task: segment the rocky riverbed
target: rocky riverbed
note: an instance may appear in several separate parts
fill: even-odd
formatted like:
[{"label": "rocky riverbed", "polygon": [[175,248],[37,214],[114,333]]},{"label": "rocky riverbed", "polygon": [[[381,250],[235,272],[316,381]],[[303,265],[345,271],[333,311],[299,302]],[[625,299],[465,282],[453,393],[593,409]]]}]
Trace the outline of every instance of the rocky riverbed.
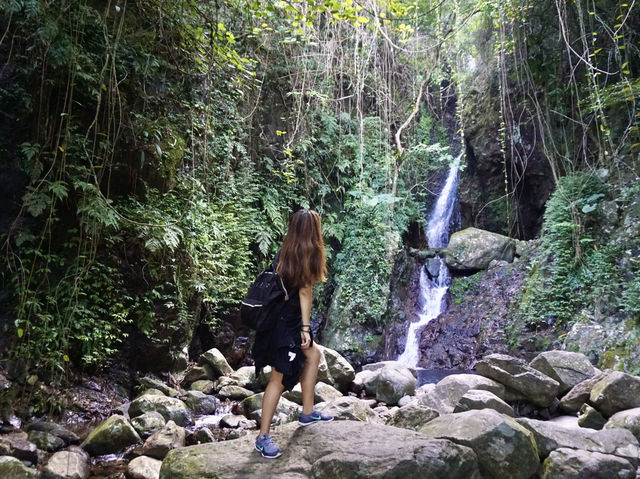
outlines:
[{"label": "rocky riverbed", "polygon": [[282,396],[274,420],[273,436],[285,453],[274,462],[264,459],[253,449],[263,390],[270,371],[256,377],[253,366],[233,370],[216,348],[204,353],[198,363],[170,384],[147,376],[139,380],[139,395],[114,406],[105,419],[78,435],[64,425],[33,419],[24,422],[16,417],[3,423],[0,438],[0,478],[113,479],[187,479],[284,476],[324,478],[414,477],[453,478],[635,478],[640,461],[640,378],[616,370],[598,371],[583,354],[552,350],[539,355],[529,363],[503,354],[486,355],[476,366],[476,374],[452,374],[434,384],[418,385],[415,371],[395,361],[368,364],[357,375],[349,363],[333,350],[324,348],[316,395],[316,408],[335,416],[336,421],[302,428],[297,425],[301,399],[299,386]]}]

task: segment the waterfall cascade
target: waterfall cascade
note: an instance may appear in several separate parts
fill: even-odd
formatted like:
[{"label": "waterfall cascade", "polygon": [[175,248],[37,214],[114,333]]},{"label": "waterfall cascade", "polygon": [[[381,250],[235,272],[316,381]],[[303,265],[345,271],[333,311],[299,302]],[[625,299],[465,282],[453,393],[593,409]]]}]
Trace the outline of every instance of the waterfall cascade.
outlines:
[{"label": "waterfall cascade", "polygon": [[[419,358],[419,334],[423,327],[442,312],[444,307],[444,297],[448,289],[451,280],[449,272],[444,262],[437,256],[429,262],[429,266],[425,265],[420,272],[419,285],[420,291],[418,321],[412,322],[409,326],[405,349],[397,360],[416,368]],[[454,162],[450,169],[444,185],[429,219],[425,230],[429,247],[444,247],[448,246],[450,224],[455,202],[457,189],[458,167],[462,154]]]}]

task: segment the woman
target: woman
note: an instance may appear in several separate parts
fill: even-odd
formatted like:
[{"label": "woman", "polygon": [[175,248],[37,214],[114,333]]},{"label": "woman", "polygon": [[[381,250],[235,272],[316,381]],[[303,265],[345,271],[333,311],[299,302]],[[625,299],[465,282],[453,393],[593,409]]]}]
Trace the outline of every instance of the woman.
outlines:
[{"label": "woman", "polygon": [[312,285],[326,280],[326,262],[320,215],[313,210],[301,209],[293,215],[281,249],[277,258],[276,272],[282,279],[289,294],[289,299],[284,302],[275,327],[270,331],[256,338],[254,349],[255,364],[258,370],[267,364],[272,366],[271,377],[263,395],[260,433],[255,442],[256,449],[266,458],[275,458],[281,455],[281,451],[273,442],[269,434],[271,422],[281,395],[284,390],[290,390],[299,380],[301,384],[303,408],[299,418],[299,424],[303,426],[323,421],[331,421],[333,417],[319,413],[313,409],[314,401],[314,393],[321,353],[318,347],[314,344],[310,328],[310,315],[312,303]]}]

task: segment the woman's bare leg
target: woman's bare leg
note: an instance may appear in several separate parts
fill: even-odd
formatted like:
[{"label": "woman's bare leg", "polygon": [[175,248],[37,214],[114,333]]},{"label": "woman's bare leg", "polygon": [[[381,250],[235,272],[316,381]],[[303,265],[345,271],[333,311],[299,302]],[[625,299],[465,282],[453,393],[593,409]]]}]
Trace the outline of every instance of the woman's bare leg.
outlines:
[{"label": "woman's bare leg", "polygon": [[272,368],[272,371],[269,383],[268,383],[263,396],[261,419],[260,436],[264,434],[269,434],[270,426],[279,400],[284,388],[282,381],[284,375]]},{"label": "woman's bare leg", "polygon": [[301,375],[301,381],[303,409],[303,414],[308,414],[313,413],[315,392],[315,387],[317,380],[318,369],[321,356],[321,351],[314,342],[311,347],[303,349],[306,359]]}]

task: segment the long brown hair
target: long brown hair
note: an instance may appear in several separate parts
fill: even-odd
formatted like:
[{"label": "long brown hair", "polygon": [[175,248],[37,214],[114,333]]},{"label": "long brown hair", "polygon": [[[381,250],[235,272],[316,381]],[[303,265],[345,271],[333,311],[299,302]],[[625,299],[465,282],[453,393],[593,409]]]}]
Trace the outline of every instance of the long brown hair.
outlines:
[{"label": "long brown hair", "polygon": [[302,287],[326,280],[327,271],[325,250],[323,241],[320,215],[313,210],[301,209],[295,213],[291,219],[281,250],[276,272],[282,277],[285,282],[294,287]]}]

